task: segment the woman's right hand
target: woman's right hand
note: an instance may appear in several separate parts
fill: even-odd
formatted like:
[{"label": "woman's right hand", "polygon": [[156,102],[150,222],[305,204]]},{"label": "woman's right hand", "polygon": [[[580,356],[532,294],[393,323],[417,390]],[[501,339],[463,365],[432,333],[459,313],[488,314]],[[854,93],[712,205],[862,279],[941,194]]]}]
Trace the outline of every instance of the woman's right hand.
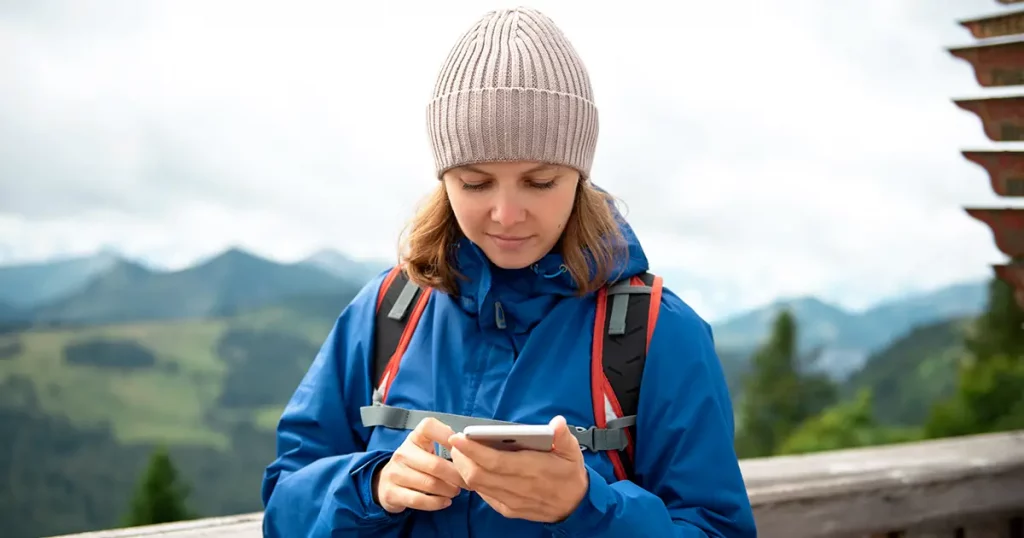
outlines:
[{"label": "woman's right hand", "polygon": [[440,510],[449,506],[452,498],[458,495],[462,489],[468,488],[452,462],[439,457],[434,451],[434,442],[439,443],[450,450],[448,438],[455,433],[450,427],[435,419],[428,417],[420,422],[395,452],[390,459],[378,472],[373,481],[374,500],[387,512],[397,514],[408,508],[427,511]]}]

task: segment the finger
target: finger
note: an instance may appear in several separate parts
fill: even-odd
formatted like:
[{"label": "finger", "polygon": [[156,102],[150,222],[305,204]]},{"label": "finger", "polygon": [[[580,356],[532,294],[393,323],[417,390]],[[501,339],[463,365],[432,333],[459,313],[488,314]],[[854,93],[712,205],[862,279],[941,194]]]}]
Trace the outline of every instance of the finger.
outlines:
[{"label": "finger", "polygon": [[555,431],[553,446],[554,452],[561,456],[574,461],[583,459],[582,452],[578,439],[571,432],[564,417],[559,415],[550,420],[549,424]]},{"label": "finger", "polygon": [[430,495],[440,496],[450,498],[454,497],[460,493],[461,488],[443,479],[428,474],[413,468],[404,465],[399,467],[391,478],[392,483],[407,489]]},{"label": "finger", "polygon": [[409,439],[415,444],[424,450],[432,452],[434,450],[433,443],[437,442],[446,448],[451,449],[448,439],[455,433],[449,426],[432,417],[427,417],[423,419],[409,435]]},{"label": "finger", "polygon": [[482,493],[478,492],[478,495],[491,507],[500,514],[507,518],[514,518],[517,516],[512,509],[506,504],[497,498],[486,493]]},{"label": "finger", "polygon": [[538,494],[535,490],[536,481],[534,476],[546,468],[541,461],[535,462],[528,467],[523,467],[523,474],[502,474],[487,470],[469,458],[457,449],[453,447],[452,454],[452,463],[467,485],[467,489],[474,491],[481,491],[500,492],[504,495],[510,495],[518,497],[528,497]]},{"label": "finger", "polygon": [[467,489],[466,484],[461,475],[456,469],[453,463],[442,458],[431,452],[416,449],[402,453],[402,462],[405,466],[442,480],[456,487],[460,488]]},{"label": "finger", "polygon": [[486,486],[490,478],[487,472],[481,468],[473,461],[465,456],[456,446],[451,451],[452,462],[453,466],[467,485],[467,489],[475,491],[482,486]]},{"label": "finger", "polygon": [[429,511],[436,511],[446,508],[451,505],[452,501],[449,497],[429,495],[420,492],[397,486],[386,489],[382,494],[381,502],[383,506],[404,507],[418,510]]},{"label": "finger", "polygon": [[535,521],[552,521],[548,514],[552,511],[547,505],[536,498],[523,497],[504,492],[490,491],[484,491],[477,493],[487,504],[506,517],[524,519]]}]

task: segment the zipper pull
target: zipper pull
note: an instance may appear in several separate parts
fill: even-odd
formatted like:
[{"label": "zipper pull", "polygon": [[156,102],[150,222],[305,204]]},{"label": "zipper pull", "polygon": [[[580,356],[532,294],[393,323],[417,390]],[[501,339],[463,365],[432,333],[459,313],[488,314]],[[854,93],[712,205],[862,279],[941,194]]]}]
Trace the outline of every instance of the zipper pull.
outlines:
[{"label": "zipper pull", "polygon": [[506,329],[506,324],[505,315],[502,306],[500,302],[495,302],[495,317],[497,329],[498,328],[503,330]]}]

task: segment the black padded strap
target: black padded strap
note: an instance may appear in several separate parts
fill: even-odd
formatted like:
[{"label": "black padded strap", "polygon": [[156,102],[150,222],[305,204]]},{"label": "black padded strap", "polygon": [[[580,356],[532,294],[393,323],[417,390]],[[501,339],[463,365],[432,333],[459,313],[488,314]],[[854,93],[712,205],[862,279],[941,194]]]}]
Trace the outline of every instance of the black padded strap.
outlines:
[{"label": "black padded strap", "polygon": [[374,344],[374,376],[372,380],[375,389],[386,369],[389,361],[397,348],[408,319],[408,314],[422,290],[410,281],[404,271],[399,271],[383,293],[383,298],[376,313]]},{"label": "black padded strap", "polygon": [[[602,364],[604,372],[621,407],[624,416],[636,416],[643,371],[646,359],[648,318],[651,301],[651,288],[655,279],[654,275],[647,273],[639,275],[645,286],[630,286],[628,281],[612,286],[609,291],[616,291],[609,294],[609,305],[604,337]],[[619,452],[630,479],[633,479],[633,465],[624,449]],[[631,426],[628,431],[635,441],[635,426]]]}]

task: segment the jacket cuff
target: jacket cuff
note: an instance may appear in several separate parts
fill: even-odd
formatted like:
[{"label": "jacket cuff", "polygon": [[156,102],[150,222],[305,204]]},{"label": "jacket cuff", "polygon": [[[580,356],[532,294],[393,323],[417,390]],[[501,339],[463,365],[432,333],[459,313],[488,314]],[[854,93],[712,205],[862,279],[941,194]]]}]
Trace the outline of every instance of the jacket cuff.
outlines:
[{"label": "jacket cuff", "polygon": [[565,519],[559,522],[544,525],[557,536],[589,536],[593,534],[601,534],[592,532],[598,529],[607,518],[610,512],[614,511],[614,507],[616,500],[616,493],[606,479],[590,467],[586,466],[589,482],[587,493],[573,512]]},{"label": "jacket cuff", "polygon": [[402,519],[408,514],[408,510],[395,514],[388,512],[378,503],[374,501],[373,484],[373,475],[388,462],[394,452],[388,451],[377,451],[361,465],[354,469],[351,473],[352,480],[357,486],[363,506],[365,517],[368,521],[376,521],[383,522],[391,520],[397,521]]}]

